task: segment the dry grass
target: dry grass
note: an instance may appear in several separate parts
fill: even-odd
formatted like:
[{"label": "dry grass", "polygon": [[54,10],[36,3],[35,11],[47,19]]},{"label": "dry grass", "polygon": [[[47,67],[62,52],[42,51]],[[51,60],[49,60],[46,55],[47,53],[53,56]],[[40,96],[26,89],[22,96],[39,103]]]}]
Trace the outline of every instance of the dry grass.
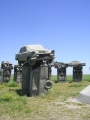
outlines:
[{"label": "dry grass", "polygon": [[82,81],[84,82],[74,83],[76,82],[68,83],[70,82],[62,83],[54,83],[53,81],[53,85],[52,89],[50,89],[46,95],[37,96],[31,97],[23,96],[22,94],[20,95],[18,94],[18,90],[20,93],[21,86],[20,84],[16,85],[18,86],[12,87],[6,84],[1,85],[0,88],[0,120],[89,120],[90,118],[90,105],[77,103],[73,103],[72,100],[72,99],[76,98],[76,97],[79,93],[82,90],[87,86],[90,84],[90,82],[88,81]]}]

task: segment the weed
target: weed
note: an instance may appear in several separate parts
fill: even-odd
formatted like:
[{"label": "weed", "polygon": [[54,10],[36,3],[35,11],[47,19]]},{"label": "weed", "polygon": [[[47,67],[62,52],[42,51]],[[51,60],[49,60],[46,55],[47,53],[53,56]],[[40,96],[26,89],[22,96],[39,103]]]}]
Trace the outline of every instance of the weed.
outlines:
[{"label": "weed", "polygon": [[0,99],[0,101],[10,101],[14,100],[13,97],[13,95],[9,93],[5,93],[5,95],[4,93]]},{"label": "weed", "polygon": [[8,87],[17,87],[17,83],[13,81],[11,81],[8,83]]}]

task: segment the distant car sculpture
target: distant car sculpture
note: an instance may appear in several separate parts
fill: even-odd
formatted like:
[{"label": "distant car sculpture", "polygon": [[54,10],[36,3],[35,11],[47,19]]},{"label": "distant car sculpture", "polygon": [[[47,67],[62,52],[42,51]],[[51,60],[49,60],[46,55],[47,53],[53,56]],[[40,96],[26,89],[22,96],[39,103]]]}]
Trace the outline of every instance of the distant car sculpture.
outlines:
[{"label": "distant car sculpture", "polygon": [[68,62],[68,66],[73,67],[73,81],[75,82],[82,81],[83,70],[83,66],[87,65],[85,64],[87,63],[81,63],[78,61],[73,61],[69,63]]},{"label": "distant car sculpture", "polygon": [[1,66],[2,71],[3,70],[2,76],[3,74],[2,78],[2,82],[9,82],[10,81],[11,73],[13,68],[12,63],[11,63],[7,61],[2,61]]},{"label": "distant car sculpture", "polygon": [[0,84],[2,84],[2,81],[3,71],[0,67]]},{"label": "distant car sculpture", "polygon": [[14,81],[20,83],[18,82],[22,82],[22,66],[18,65],[14,65]]},{"label": "distant car sculpture", "polygon": [[53,50],[44,49],[42,45],[26,45],[21,48],[19,53],[17,55],[16,53],[15,59],[18,60],[18,64],[21,65],[22,65],[22,90],[24,94],[27,94],[27,96],[39,95],[43,93],[45,93],[52,87],[51,76],[51,66],[55,65],[54,64],[55,51]]},{"label": "distant car sculpture", "polygon": [[68,66],[69,65],[62,62],[54,62],[54,67],[57,68],[57,81],[55,82],[65,82],[66,80],[66,69]]}]

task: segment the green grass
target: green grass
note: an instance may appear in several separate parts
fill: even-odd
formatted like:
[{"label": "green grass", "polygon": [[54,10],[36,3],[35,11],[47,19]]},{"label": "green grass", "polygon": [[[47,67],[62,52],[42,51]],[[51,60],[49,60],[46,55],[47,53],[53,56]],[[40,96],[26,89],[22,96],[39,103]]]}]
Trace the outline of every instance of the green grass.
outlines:
[{"label": "green grass", "polygon": [[8,87],[17,87],[17,83],[11,80],[8,84]]},{"label": "green grass", "polygon": [[73,103],[69,101],[66,100],[70,99],[74,99],[79,93],[82,90],[90,84],[89,77],[89,75],[84,75],[83,77],[83,81],[81,82],[71,82],[70,84],[71,78],[71,76],[66,77],[68,78],[67,82],[63,83],[55,83],[54,81],[56,80],[56,76],[52,76],[53,85],[52,89],[49,90],[47,94],[45,94],[38,96],[28,97],[19,93],[23,92],[21,90],[21,84],[18,84],[13,81],[13,75],[10,82],[9,83],[5,83],[1,85],[0,86],[0,120],[18,120],[16,119],[23,120],[62,120],[66,119],[73,120],[78,120],[76,119],[83,120],[89,120],[90,118],[90,107],[84,104],[81,104]]},{"label": "green grass", "polygon": [[[90,75],[83,75],[82,77],[82,81],[86,81],[90,82]],[[67,78],[67,82],[72,82],[72,75],[67,75],[66,80]],[[54,76],[53,74],[52,79],[54,82],[57,80],[57,76],[55,75]]]}]

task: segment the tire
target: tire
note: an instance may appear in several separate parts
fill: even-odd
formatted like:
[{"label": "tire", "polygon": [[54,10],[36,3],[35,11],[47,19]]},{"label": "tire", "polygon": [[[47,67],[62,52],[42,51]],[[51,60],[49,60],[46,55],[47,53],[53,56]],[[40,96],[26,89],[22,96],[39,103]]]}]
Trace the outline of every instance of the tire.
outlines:
[{"label": "tire", "polygon": [[50,80],[46,80],[45,83],[45,88],[48,89],[52,88],[52,82]]}]

